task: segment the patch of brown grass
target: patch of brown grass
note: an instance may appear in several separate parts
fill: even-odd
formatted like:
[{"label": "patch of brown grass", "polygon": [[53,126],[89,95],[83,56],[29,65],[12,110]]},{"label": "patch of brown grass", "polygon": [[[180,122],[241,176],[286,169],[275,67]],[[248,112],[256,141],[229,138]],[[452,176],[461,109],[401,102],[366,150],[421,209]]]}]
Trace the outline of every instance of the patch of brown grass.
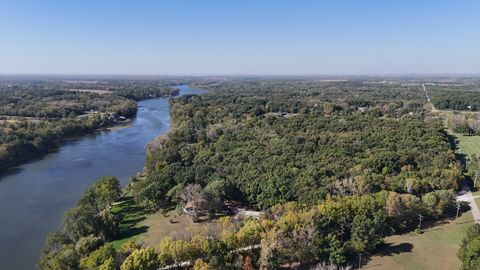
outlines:
[{"label": "patch of brown grass", "polygon": [[197,223],[192,222],[191,218],[186,215],[180,215],[174,210],[164,213],[158,212],[147,216],[145,220],[140,223],[140,225],[148,227],[147,232],[141,235],[138,241],[147,246],[157,247],[162,239],[169,236],[175,239],[183,239],[191,237],[196,234],[216,234],[217,230],[217,225],[215,221],[203,220]]}]

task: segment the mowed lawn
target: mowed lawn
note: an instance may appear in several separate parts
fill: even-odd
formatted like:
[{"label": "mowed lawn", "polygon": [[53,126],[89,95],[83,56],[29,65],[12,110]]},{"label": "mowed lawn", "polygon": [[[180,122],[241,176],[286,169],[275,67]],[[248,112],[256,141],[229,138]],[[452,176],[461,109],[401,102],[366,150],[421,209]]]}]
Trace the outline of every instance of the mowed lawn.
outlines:
[{"label": "mowed lawn", "polygon": [[206,220],[194,223],[188,215],[179,215],[176,210],[172,210],[166,213],[158,212],[147,216],[145,220],[140,223],[148,228],[147,232],[142,235],[138,240],[144,245],[156,248],[162,239],[169,236],[175,239],[183,239],[191,237],[196,234],[216,235],[217,231],[217,222]]},{"label": "mowed lawn", "polygon": [[459,152],[468,156],[474,154],[480,154],[480,136],[465,136],[460,134],[454,133],[454,135],[457,139],[459,141],[459,145],[458,146],[460,151]]},{"label": "mowed lawn", "polygon": [[429,269],[443,270],[460,269],[461,263],[457,256],[459,245],[465,235],[467,228],[473,224],[473,219],[470,212],[465,212],[457,221],[447,220],[425,230],[421,235],[414,232],[402,235],[396,235],[385,238],[386,246],[378,255],[372,257],[370,261],[361,269],[377,269],[400,270],[431,270]]},{"label": "mowed lawn", "polygon": [[120,219],[120,232],[116,240],[110,242],[115,249],[119,249],[127,241],[132,240],[145,246],[150,246],[156,248],[162,239],[169,236],[175,239],[179,239],[188,238],[196,234],[202,233],[211,235],[217,233],[217,223],[214,221],[204,220],[197,223],[193,223],[190,217],[186,215],[179,215],[176,210],[171,210],[161,211],[154,213],[147,213],[144,208],[134,202],[133,198],[127,196],[113,206],[112,212]]},{"label": "mowed lawn", "polygon": [[142,234],[146,232],[148,228],[142,225],[141,222],[145,219],[146,213],[145,209],[134,201],[132,197],[128,196],[123,198],[112,207],[112,212],[119,218],[120,222],[119,227],[120,231],[118,236],[116,240],[110,242],[115,249],[119,249],[124,243],[130,240],[137,240]]},{"label": "mowed lawn", "polygon": [[458,153],[469,155],[476,154],[480,154],[480,136],[465,136],[459,133],[452,132],[454,131],[448,128],[448,118],[454,113],[467,114],[471,114],[471,112],[463,112],[459,111],[455,112],[453,111],[441,110],[436,113],[437,116],[444,118],[444,123],[445,127],[450,135],[451,135],[457,139],[459,144],[456,146],[458,147],[457,152]]}]

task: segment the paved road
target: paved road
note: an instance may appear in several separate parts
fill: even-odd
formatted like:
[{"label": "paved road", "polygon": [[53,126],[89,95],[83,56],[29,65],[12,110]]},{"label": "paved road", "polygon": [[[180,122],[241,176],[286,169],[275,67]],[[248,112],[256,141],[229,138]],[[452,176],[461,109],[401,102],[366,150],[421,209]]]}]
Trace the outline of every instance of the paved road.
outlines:
[{"label": "paved road", "polygon": [[475,202],[474,197],[471,191],[467,190],[469,191],[462,191],[462,193],[458,196],[457,197],[457,201],[461,201],[466,202],[468,203],[471,209],[472,213],[475,223],[476,223],[480,224],[480,212],[478,207],[476,203]]},{"label": "paved road", "polygon": [[[475,202],[474,197],[472,193],[467,186],[465,188],[457,197],[457,201],[461,201],[466,202],[468,203],[471,209],[472,213],[475,223],[479,223],[480,225],[480,212],[478,207],[476,203]],[[425,93],[426,98],[428,103],[430,103],[432,107],[432,112],[436,112],[438,111],[435,107],[431,101],[425,86],[422,82],[422,87]]]}]

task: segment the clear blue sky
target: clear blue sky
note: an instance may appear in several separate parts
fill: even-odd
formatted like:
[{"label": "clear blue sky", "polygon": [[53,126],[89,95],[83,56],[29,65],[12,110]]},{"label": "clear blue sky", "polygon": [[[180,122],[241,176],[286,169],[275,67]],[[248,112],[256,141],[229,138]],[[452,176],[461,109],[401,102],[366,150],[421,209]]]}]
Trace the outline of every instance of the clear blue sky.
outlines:
[{"label": "clear blue sky", "polygon": [[364,74],[387,73],[480,73],[480,0],[452,0],[400,0],[394,1],[350,0],[305,1],[261,0],[256,1],[242,0],[183,0],[159,1],[83,0],[75,1],[1,0],[0,5],[0,73],[125,74]]}]

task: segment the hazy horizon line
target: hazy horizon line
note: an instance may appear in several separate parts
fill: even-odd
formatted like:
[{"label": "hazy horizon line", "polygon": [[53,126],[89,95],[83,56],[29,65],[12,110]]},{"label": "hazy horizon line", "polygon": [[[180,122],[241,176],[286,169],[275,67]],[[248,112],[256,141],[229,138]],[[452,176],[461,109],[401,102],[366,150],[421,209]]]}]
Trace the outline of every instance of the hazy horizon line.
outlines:
[{"label": "hazy horizon line", "polygon": [[0,73],[0,77],[9,76],[57,76],[61,77],[72,76],[83,76],[87,77],[90,76],[95,77],[108,76],[112,76],[151,77],[243,77],[247,76],[266,77],[330,77],[347,76],[351,77],[358,76],[429,76],[480,76],[480,73],[473,72],[469,73],[463,72],[454,72],[442,73],[444,72],[421,73],[414,72],[410,73],[404,72],[406,73],[271,73],[273,74],[265,73],[191,73],[179,74],[143,73]]}]

